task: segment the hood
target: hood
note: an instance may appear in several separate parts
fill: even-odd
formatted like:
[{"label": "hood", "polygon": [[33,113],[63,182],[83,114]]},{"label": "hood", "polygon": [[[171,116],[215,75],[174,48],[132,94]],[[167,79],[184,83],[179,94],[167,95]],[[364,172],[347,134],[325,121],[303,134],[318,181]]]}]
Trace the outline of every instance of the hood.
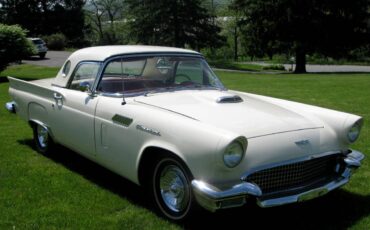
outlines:
[{"label": "hood", "polygon": [[[324,124],[321,124],[316,121],[311,120],[296,112],[259,99],[242,94],[236,94],[225,91],[209,90],[186,90],[172,92],[153,94],[136,98],[135,101],[144,104],[152,106],[185,116],[207,124],[243,135],[248,138],[256,137],[280,133],[307,129],[322,128]],[[239,95],[242,100],[226,100],[226,102],[220,103],[220,98],[234,98]]]}]

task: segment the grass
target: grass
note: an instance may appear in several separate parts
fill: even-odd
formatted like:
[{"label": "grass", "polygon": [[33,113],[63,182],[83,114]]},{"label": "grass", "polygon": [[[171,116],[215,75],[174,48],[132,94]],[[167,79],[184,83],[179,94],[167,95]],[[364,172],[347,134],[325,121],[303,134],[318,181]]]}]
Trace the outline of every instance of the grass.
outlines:
[{"label": "grass", "polygon": [[[357,114],[363,116],[365,121],[361,137],[353,147],[367,154],[364,164],[348,185],[326,196],[309,202],[268,209],[260,209],[251,204],[245,207],[221,211],[213,214],[202,212],[191,220],[180,225],[171,223],[157,216],[141,188],[64,148],[59,148],[55,154],[47,157],[39,154],[33,149],[31,128],[17,117],[0,108],[0,229],[65,229],[175,229],[184,228],[188,229],[207,228],[238,228],[238,226],[258,226],[258,228],[268,227],[273,223],[275,228],[316,229],[370,229],[370,171],[369,167],[370,151],[369,143],[370,129],[368,122],[370,118],[370,78],[369,74],[306,74],[302,75],[286,74],[276,74],[272,75],[217,72],[228,88],[287,99],[330,108]],[[0,74],[0,106],[11,99],[7,95],[8,83],[1,79],[7,75],[31,79],[54,76],[58,69],[23,65],[12,67]]]},{"label": "grass", "polygon": [[11,66],[4,71],[0,73],[0,82],[4,82],[7,76],[17,77],[18,78],[26,80],[31,80],[43,78],[48,77],[54,77],[60,68],[58,67],[50,67],[46,68],[42,66],[30,65],[25,64],[23,65],[15,65]]},{"label": "grass", "polygon": [[222,61],[209,61],[210,66],[214,68],[225,69],[237,70],[255,72],[264,72],[262,71],[272,72],[276,71],[280,72],[284,72],[285,70],[283,66],[274,64],[272,65],[264,66],[256,64],[245,63],[241,62],[236,62],[226,61],[220,60]]}]

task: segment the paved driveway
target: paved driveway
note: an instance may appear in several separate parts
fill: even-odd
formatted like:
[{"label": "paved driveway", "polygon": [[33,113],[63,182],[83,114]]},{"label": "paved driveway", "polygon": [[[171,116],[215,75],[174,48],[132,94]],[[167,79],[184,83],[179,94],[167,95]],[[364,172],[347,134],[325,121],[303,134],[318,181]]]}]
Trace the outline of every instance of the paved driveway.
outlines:
[{"label": "paved driveway", "polygon": [[[370,66],[349,65],[317,65],[307,64],[306,67],[306,71],[309,72],[313,73],[328,72],[326,73],[335,72],[369,72],[370,74]],[[246,63],[261,65],[265,66],[270,65],[269,63],[261,62],[248,62]],[[288,70],[293,68],[294,70],[295,66],[296,65],[288,64],[284,64],[285,69]]]},{"label": "paved driveway", "polygon": [[41,59],[37,56],[31,57],[26,60],[22,60],[22,62],[28,64],[44,66],[53,67],[61,67],[69,56],[70,56],[71,52],[65,51],[48,51],[46,55],[45,59]]},{"label": "paved driveway", "polygon": [[[22,61],[25,63],[29,64],[45,66],[54,67],[58,67],[62,66],[71,53],[67,51],[48,51],[45,59],[40,59],[36,56]],[[313,72],[311,73],[320,72],[370,72],[370,66],[366,66],[344,65],[310,65],[306,65],[307,72]],[[250,63],[262,65],[270,65],[263,62],[248,62]],[[293,65],[285,64],[284,67],[289,70]]]},{"label": "paved driveway", "polygon": [[[361,72],[370,72],[370,66],[349,65],[313,65],[307,64],[306,67],[306,71],[315,73],[316,72]],[[286,64],[283,66],[287,69],[291,69],[292,65],[288,64]]]}]

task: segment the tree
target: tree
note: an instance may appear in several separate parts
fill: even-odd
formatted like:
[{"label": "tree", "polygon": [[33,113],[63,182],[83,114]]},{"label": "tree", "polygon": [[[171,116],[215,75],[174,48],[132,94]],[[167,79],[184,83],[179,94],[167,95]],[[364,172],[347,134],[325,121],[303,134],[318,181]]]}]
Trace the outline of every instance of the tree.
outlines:
[{"label": "tree", "polygon": [[33,45],[27,40],[26,35],[26,31],[20,27],[15,25],[11,26],[2,24],[0,24],[0,48],[1,46],[0,53],[0,72],[6,68],[9,63],[21,60],[29,55],[33,54],[34,50],[33,49]]},{"label": "tree", "polygon": [[232,7],[243,15],[243,19],[241,23],[244,39],[247,40],[250,47],[249,51],[250,55],[261,54],[261,53],[271,55],[275,53],[285,53],[290,52],[295,53],[296,61],[296,73],[305,72],[306,55],[315,52],[334,57],[339,57],[347,55],[349,51],[370,41],[369,30],[367,24],[367,20],[369,20],[369,0],[359,0],[355,1],[343,0],[324,0],[320,1],[314,0],[235,0]]},{"label": "tree", "polygon": [[117,32],[120,29],[116,26],[125,23],[123,17],[125,9],[125,4],[126,5],[125,1],[119,0],[91,0],[87,2],[87,14],[89,18],[93,25],[92,27],[98,35],[98,43],[103,44],[116,44],[122,41],[119,40]]},{"label": "tree", "polygon": [[220,29],[217,25],[213,24],[213,16],[208,13],[206,9],[202,7],[200,0],[160,0],[156,1],[146,0],[128,0],[131,14],[130,23],[132,32],[137,39],[139,43],[180,47],[187,45],[198,50],[204,47],[216,47],[222,44],[224,39],[219,35]]},{"label": "tree", "polygon": [[75,40],[82,39],[84,27],[84,16],[83,7],[86,0],[9,0],[0,0],[0,5],[3,22],[7,24],[18,24],[29,31],[30,36],[48,35],[58,33],[63,33],[71,40]]}]

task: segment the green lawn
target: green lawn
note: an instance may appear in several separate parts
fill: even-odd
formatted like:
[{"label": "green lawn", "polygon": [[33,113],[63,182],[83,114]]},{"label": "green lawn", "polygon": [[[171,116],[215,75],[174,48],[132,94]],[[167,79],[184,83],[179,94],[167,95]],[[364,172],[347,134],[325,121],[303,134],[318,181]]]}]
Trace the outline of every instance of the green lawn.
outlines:
[{"label": "green lawn", "polygon": [[[226,69],[237,70],[255,72],[285,72],[285,70],[283,66],[279,64],[273,64],[265,66],[260,65],[256,64],[252,64],[248,63],[224,61],[217,60],[215,61],[209,61],[210,66],[212,66],[212,68]],[[278,69],[281,68],[283,69]]]},{"label": "green lawn", "polygon": [[202,212],[191,220],[180,225],[171,223],[157,216],[152,206],[145,197],[145,192],[133,184],[66,149],[61,148],[52,156],[47,157],[39,154],[33,149],[31,129],[21,120],[4,109],[3,104],[10,100],[7,91],[9,86],[4,77],[8,75],[28,79],[53,76],[57,72],[57,68],[48,68],[23,65],[12,67],[0,74],[0,141],[0,229],[119,229],[158,229],[185,228],[189,229],[206,228],[235,228],[239,226],[263,228],[273,224],[275,228],[342,229],[370,229],[370,171],[369,167],[370,157],[369,137],[370,103],[370,74],[308,74],[302,75],[284,74],[264,75],[217,72],[228,88],[303,102],[357,114],[364,117],[365,122],[360,139],[353,147],[367,154],[364,164],[348,185],[324,197],[309,202],[268,209],[259,209],[252,204],[246,207],[221,211],[214,214]]}]

